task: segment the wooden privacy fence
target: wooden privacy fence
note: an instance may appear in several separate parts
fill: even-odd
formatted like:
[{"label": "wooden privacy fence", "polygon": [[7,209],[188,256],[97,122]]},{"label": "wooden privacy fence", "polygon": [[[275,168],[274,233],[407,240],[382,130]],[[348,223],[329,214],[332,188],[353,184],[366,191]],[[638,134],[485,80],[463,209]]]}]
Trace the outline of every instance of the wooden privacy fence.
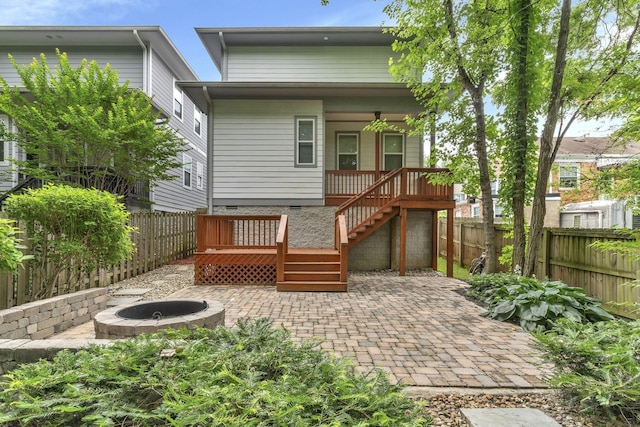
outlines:
[{"label": "wooden privacy fence", "polygon": [[[137,230],[131,236],[135,249],[130,259],[123,261],[109,269],[96,270],[83,276],[79,282],[62,289],[56,289],[54,295],[74,292],[85,289],[104,286],[153,270],[169,262],[185,258],[193,255],[196,245],[196,212],[165,213],[161,212],[140,212],[130,214],[129,224]],[[42,287],[42,283],[36,283],[27,260],[17,274],[0,274],[0,309],[8,308],[32,301]],[[28,240],[28,236],[24,233],[18,236],[25,242]],[[70,276],[69,272],[62,271],[61,278]]]},{"label": "wooden privacy fence", "polygon": [[[625,317],[639,318],[632,308],[624,306],[636,303],[640,305],[640,287],[628,286],[629,282],[640,279],[640,262],[628,256],[620,255],[613,251],[600,251],[589,246],[597,240],[631,240],[630,236],[608,230],[551,228],[544,230],[543,237],[536,267],[536,277],[562,281],[568,285],[583,288],[588,295],[598,298],[606,304],[609,310]],[[484,241],[481,222],[457,221],[454,224],[454,260],[464,267],[469,267],[472,259],[478,257],[484,248]],[[498,224],[496,228],[497,240],[497,254],[500,255],[503,247],[512,241],[504,236],[508,230],[506,226]],[[446,222],[441,219],[439,223],[439,252],[442,257],[446,244]],[[503,271],[509,271],[511,266],[498,266]]]}]

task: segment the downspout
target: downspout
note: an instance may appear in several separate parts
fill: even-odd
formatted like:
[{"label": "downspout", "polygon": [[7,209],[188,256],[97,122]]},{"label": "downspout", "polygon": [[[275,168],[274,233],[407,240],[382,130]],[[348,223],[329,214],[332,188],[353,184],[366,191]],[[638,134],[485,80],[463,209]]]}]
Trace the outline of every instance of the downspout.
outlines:
[{"label": "downspout", "polygon": [[221,30],[219,33],[220,44],[221,42],[222,54],[221,73],[221,80],[223,81],[227,81],[228,71],[227,49],[223,33]]},{"label": "downspout", "polygon": [[207,214],[213,214],[214,207],[213,200],[213,158],[214,154],[213,145],[214,140],[213,135],[213,104],[206,86],[202,86],[202,90],[207,101],[207,157],[206,161],[207,167],[206,175],[207,179],[206,187],[207,209]]},{"label": "downspout", "polygon": [[[376,182],[380,177],[381,171],[380,172],[381,166],[381,153],[380,136],[380,132],[376,130],[375,135],[375,167],[374,178]],[[381,112],[377,110],[374,114],[376,120],[380,120]]]},{"label": "downspout", "polygon": [[146,46],[143,42],[139,36],[137,29],[133,29],[133,33],[143,51],[143,77],[142,88],[145,93],[150,96],[149,86],[148,69],[148,51]]}]

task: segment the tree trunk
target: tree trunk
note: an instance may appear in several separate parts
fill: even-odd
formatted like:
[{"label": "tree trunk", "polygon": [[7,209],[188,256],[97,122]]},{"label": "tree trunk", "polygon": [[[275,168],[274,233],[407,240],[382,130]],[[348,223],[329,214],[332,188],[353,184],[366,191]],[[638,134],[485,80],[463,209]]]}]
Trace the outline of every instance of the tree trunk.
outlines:
[{"label": "tree trunk", "polygon": [[571,0],[563,0],[562,5],[558,40],[557,44],[555,64],[547,115],[540,141],[540,150],[537,175],[532,210],[532,218],[529,235],[529,244],[527,248],[523,275],[531,276],[535,271],[546,212],[546,192],[550,170],[556,156],[559,140],[554,147],[554,132],[558,119],[558,113],[561,106],[561,91],[565,68],[571,9]]}]

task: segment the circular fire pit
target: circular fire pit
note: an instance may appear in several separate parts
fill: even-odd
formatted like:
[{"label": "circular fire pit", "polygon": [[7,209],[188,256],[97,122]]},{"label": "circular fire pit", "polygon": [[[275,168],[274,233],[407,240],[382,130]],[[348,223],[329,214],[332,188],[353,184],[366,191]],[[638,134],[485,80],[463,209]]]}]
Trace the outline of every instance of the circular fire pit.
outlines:
[{"label": "circular fire pit", "polygon": [[217,301],[207,300],[164,300],[162,301],[141,302],[120,306],[112,307],[97,314],[94,319],[95,334],[97,339],[115,339],[133,337],[143,333],[152,333],[162,329],[173,328],[173,329],[201,327],[212,329],[218,326],[224,326],[224,306]]}]

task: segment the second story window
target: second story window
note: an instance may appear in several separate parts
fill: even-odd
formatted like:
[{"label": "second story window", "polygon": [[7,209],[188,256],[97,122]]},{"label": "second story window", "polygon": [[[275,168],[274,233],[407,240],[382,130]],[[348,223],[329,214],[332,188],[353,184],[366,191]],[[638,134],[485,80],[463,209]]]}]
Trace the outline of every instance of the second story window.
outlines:
[{"label": "second story window", "polygon": [[384,170],[389,171],[403,167],[404,161],[404,138],[402,134],[383,134],[383,158],[384,164],[383,166]]},{"label": "second story window", "polygon": [[358,166],[358,133],[341,133],[337,134],[338,168],[340,170],[357,170]]},{"label": "second story window", "polygon": [[299,117],[295,119],[296,142],[295,151],[295,166],[300,167],[316,167],[316,118],[305,118]]},{"label": "second story window", "polygon": [[181,121],[183,118],[183,93],[182,91],[177,84],[178,83],[174,83],[174,116],[180,119]]},{"label": "second story window", "polygon": [[194,131],[199,137],[201,134],[202,113],[197,107],[196,107],[194,105]]},{"label": "second story window", "polygon": [[572,189],[578,187],[579,169],[577,165],[561,165],[559,168],[559,188],[564,189]]},{"label": "second story window", "polygon": [[186,154],[183,154],[183,186],[186,188],[192,188],[192,163],[193,165],[192,157]]},{"label": "second story window", "polygon": [[4,115],[0,115],[0,163],[4,163],[7,159],[8,153],[8,145],[5,136],[1,133],[10,131],[9,127],[9,123],[8,116]]}]

